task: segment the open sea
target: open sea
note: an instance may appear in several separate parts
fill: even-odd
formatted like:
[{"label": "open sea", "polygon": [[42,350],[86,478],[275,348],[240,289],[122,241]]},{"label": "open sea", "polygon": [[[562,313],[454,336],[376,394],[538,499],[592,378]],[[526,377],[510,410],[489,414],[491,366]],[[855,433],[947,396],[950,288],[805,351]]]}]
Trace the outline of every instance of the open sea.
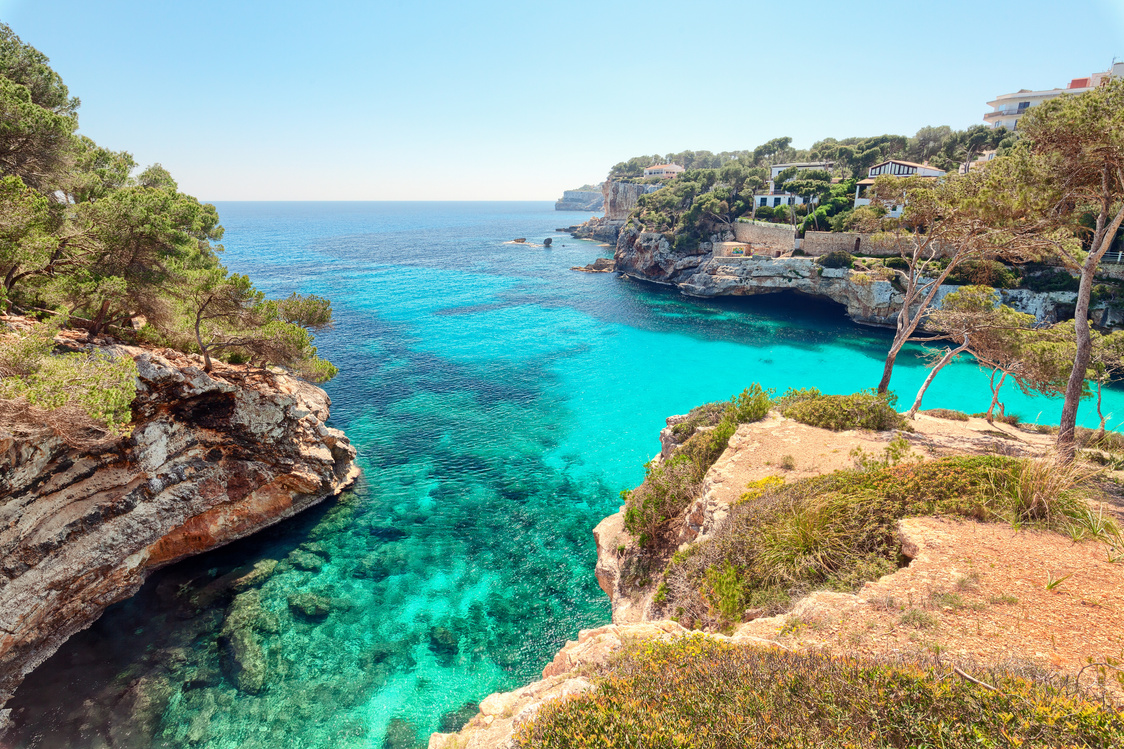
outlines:
[{"label": "open sea", "polygon": [[[609,604],[594,578],[593,526],[620,506],[619,492],[639,484],[666,417],[708,401],[727,399],[755,381],[768,388],[814,387],[845,394],[877,384],[891,334],[851,323],[833,303],[783,295],[695,301],[665,288],[569,270],[612,251],[553,230],[588,218],[541,203],[220,203],[227,267],[248,275],[268,294],[318,293],[332,299],[336,326],[316,338],[321,353],[342,371],[326,388],[333,399],[331,425],[344,429],[358,449],[363,476],[353,491],[270,530],[155,573],[136,597],[111,607],[91,629],[76,636],[25,681],[14,701],[13,747],[205,747],[209,749],[424,746],[431,731],[457,729],[487,694],[532,682],[564,641],[610,620]],[[223,667],[222,623],[238,604],[260,608],[266,688],[256,695],[239,691]],[[986,375],[968,360],[946,367],[931,387],[924,406],[983,411],[991,400]],[[283,562],[250,601],[211,594],[207,584],[241,566],[264,560]],[[1057,423],[1061,402],[1023,394],[1010,384],[1004,390],[1007,411],[1041,423]],[[915,347],[900,356],[891,385],[907,406],[927,372]],[[302,591],[330,597],[332,611],[322,623],[293,617],[287,597]],[[298,546],[324,561],[320,569],[304,569],[284,561]],[[1124,392],[1105,393],[1105,410],[1124,416]],[[536,244],[553,237],[552,249],[508,244],[518,236]],[[1084,404],[1080,421],[1096,427],[1094,406]]]}]

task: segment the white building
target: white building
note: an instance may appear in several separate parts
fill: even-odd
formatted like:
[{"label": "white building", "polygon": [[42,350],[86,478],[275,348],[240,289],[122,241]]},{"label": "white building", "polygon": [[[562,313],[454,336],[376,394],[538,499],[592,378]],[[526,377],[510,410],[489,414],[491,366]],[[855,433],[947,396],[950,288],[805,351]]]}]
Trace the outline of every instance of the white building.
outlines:
[{"label": "white building", "polygon": [[[868,171],[868,177],[858,182],[856,186],[855,203],[855,208],[871,204],[871,199],[865,196],[869,187],[874,184],[876,177],[884,175],[890,175],[902,177],[917,177],[933,179],[943,176],[947,173],[930,165],[892,159],[882,162],[871,167]],[[888,215],[893,218],[900,217],[905,204],[891,206]]]},{"label": "white building", "polygon": [[805,162],[778,164],[772,166],[767,193],[755,195],[758,207],[777,207],[781,205],[802,205],[806,203],[807,199],[782,190],[777,190],[775,180],[782,171],[791,168],[795,168],[802,171],[807,170],[821,170],[830,172],[834,165],[832,161],[822,161],[818,162]]},{"label": "white building", "polygon": [[661,164],[647,167],[644,171],[644,177],[651,177],[672,178],[685,171],[684,168],[676,164]]},{"label": "white building", "polygon": [[959,169],[959,174],[965,174],[969,171],[974,171],[987,165],[996,158],[998,151],[995,149],[984,151],[975,156],[972,162],[966,165],[962,163]]},{"label": "white building", "polygon": [[1110,70],[1093,74],[1087,77],[1073,79],[1065,89],[1059,88],[1035,91],[1023,89],[1015,93],[1001,95],[987,104],[993,109],[984,115],[984,121],[993,127],[1005,127],[1010,130],[1016,130],[1018,121],[1028,109],[1064,94],[1079,94],[1098,87],[1108,80],[1115,77],[1124,77],[1124,62],[1114,63]]}]

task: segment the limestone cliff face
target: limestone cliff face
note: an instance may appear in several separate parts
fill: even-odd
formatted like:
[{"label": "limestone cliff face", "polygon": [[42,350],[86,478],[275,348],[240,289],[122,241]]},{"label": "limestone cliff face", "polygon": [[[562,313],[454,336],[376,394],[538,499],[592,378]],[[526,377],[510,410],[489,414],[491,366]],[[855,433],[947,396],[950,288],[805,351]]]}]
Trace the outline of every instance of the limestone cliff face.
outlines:
[{"label": "limestone cliff face", "polygon": [[555,211],[589,211],[594,212],[602,210],[604,203],[603,195],[599,192],[574,190],[568,190],[563,192],[563,197],[555,203]]},{"label": "limestone cliff face", "polygon": [[637,205],[638,200],[641,195],[653,192],[662,185],[645,185],[607,180],[602,186],[602,192],[604,199],[605,218],[612,220],[626,220]]},{"label": "limestone cliff face", "polygon": [[[808,257],[773,258],[762,256],[739,258],[715,257],[713,250],[715,242],[727,241],[724,235],[714,235],[691,250],[675,249],[666,236],[658,233],[640,232],[630,225],[620,230],[614,257],[616,269],[631,277],[656,283],[675,286],[684,294],[697,297],[744,296],[791,291],[829,299],[843,305],[852,320],[865,324],[889,326],[894,324],[902,303],[902,294],[888,281],[857,270],[824,268]],[[1032,314],[1041,322],[1053,322],[1065,318],[1064,309],[1073,305],[1074,292],[1035,292],[1025,289],[999,290],[1001,301],[1019,311]],[[1103,309],[1093,313],[1098,324],[1113,324],[1119,314],[1112,310]],[[937,292],[936,305],[947,294],[957,290],[957,286],[945,285]]]},{"label": "limestone cliff face", "polygon": [[0,425],[0,708],[28,672],[52,654],[69,636],[91,625],[108,605],[134,594],[153,569],[233,541],[293,515],[350,485],[358,474],[354,449],[341,431],[326,426],[330,401],[322,389],[285,375],[216,363],[213,373],[204,373],[196,359],[172,352],[113,345],[102,350],[135,358],[139,376],[132,435],[91,450],[75,451],[48,431]]}]

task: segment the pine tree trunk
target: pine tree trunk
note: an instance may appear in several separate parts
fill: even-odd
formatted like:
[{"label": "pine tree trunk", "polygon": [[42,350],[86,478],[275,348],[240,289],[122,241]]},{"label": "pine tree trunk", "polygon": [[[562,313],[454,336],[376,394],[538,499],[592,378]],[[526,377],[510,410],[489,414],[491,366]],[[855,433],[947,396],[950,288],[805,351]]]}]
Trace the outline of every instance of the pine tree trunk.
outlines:
[{"label": "pine tree trunk", "polygon": [[1099,254],[1090,253],[1082,266],[1079,290],[1077,294],[1075,317],[1076,350],[1074,364],[1067,382],[1065,393],[1065,399],[1061,416],[1056,446],[1059,457],[1065,462],[1070,462],[1076,457],[1076,417],[1086,375],[1091,356],[1091,339],[1088,312],[1094,273]]},{"label": "pine tree trunk", "polygon": [[967,350],[969,346],[969,340],[966,335],[964,343],[954,350],[950,348],[946,353],[931,370],[929,374],[919,390],[912,406],[907,415],[909,419],[913,419],[920,408],[923,397],[928,388],[938,372],[951,361],[954,357]]}]

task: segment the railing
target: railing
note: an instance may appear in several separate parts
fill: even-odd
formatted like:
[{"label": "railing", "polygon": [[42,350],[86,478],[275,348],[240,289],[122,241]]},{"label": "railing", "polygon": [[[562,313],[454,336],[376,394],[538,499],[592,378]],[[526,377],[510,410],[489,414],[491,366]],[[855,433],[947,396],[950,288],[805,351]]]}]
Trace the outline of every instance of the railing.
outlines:
[{"label": "railing", "polygon": [[1106,252],[1099,263],[1103,264],[1124,264],[1124,252]]}]

